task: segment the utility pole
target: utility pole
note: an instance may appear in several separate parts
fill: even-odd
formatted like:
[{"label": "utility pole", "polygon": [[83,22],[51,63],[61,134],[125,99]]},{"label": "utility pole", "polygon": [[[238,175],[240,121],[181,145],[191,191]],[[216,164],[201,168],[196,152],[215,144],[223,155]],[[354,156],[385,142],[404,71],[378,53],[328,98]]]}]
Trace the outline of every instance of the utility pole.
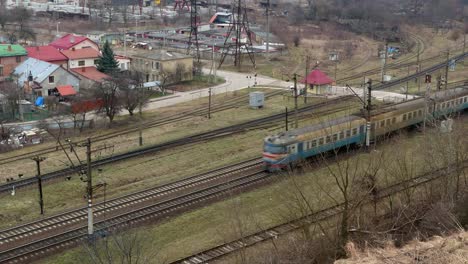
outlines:
[{"label": "utility pole", "polygon": [[[463,54],[465,54],[466,50],[466,33],[464,29],[463,42]],[[463,59],[463,66],[465,66],[465,59]]]},{"label": "utility pole", "polygon": [[211,119],[211,100],[212,90],[210,87],[208,92],[209,94],[209,98],[208,113],[208,119]]},{"label": "utility pole", "polygon": [[288,109],[286,106],[285,111],[285,130],[288,131]]},{"label": "utility pole", "polygon": [[142,129],[140,126],[139,131],[139,146],[142,146],[143,144],[143,140]]},{"label": "utility pole", "polygon": [[268,61],[269,59],[269,54],[270,36],[270,21],[269,17],[270,9],[270,0],[267,0],[266,13],[267,24],[266,41],[266,55]]},{"label": "utility pole", "polygon": [[366,146],[367,150],[370,150],[370,143],[371,123],[371,112],[372,104],[371,100],[372,92],[372,79],[369,79],[367,82],[367,90],[368,88],[367,101],[366,109],[367,111],[366,130]]},{"label": "utility pole", "polygon": [[[406,94],[405,98],[407,102],[408,99],[408,95],[409,85],[409,81],[407,81],[406,84]],[[408,64],[407,72],[407,76],[411,75],[410,74],[410,67]]]},{"label": "utility pole", "polygon": [[43,157],[37,156],[32,158],[32,160],[36,162],[37,172],[36,179],[37,177],[38,183],[39,196],[40,214],[43,215],[44,213],[44,204],[43,199],[42,182],[40,166],[40,163],[46,159],[46,157]]},{"label": "utility pole", "polygon": [[385,46],[384,57],[382,61],[383,61],[382,65],[381,76],[381,81],[383,84],[384,80],[386,67],[388,54],[388,44],[386,41]]},{"label": "utility pole", "polygon": [[449,71],[450,57],[450,52],[451,51],[447,50],[447,55],[445,71],[445,78],[444,89],[447,90],[448,86],[448,75]]},{"label": "utility pole", "polygon": [[298,100],[297,83],[297,74],[295,73],[293,78],[294,82],[294,94],[295,112],[295,127],[297,130],[298,126]]},{"label": "utility pole", "polygon": [[308,103],[307,102],[307,92],[308,86],[307,81],[307,77],[309,73],[310,58],[311,57],[307,55],[306,58],[305,64],[306,62],[305,69],[305,74],[306,78],[305,80],[304,97],[304,104]]},{"label": "utility pole", "polygon": [[91,139],[89,138],[88,137],[86,145],[87,151],[86,149],[87,161],[87,171],[86,169],[87,176],[86,180],[87,184],[87,189],[88,209],[87,207],[88,215],[88,237],[90,241],[94,241],[93,214],[92,201],[93,193],[92,180],[91,159],[92,152],[91,149]]},{"label": "utility pole", "polygon": [[[420,73],[419,72],[421,68],[420,61],[420,46],[418,42],[417,47],[417,68],[416,73]],[[420,93],[421,83],[421,82],[420,78],[417,78],[418,86],[418,93]]]},{"label": "utility pole", "polygon": [[127,54],[127,47],[126,43],[127,45],[126,40],[127,42],[126,34],[126,30],[124,30],[124,37],[123,35],[124,39],[124,55],[126,58]]}]

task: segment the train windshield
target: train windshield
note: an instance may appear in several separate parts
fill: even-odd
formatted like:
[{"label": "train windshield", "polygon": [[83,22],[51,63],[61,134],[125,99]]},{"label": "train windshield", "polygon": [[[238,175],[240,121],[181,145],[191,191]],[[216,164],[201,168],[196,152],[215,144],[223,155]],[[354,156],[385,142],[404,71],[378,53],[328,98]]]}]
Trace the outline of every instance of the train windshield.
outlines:
[{"label": "train windshield", "polygon": [[265,144],[264,147],[264,152],[272,153],[273,154],[277,154],[286,153],[286,148],[284,146],[280,146],[270,145]]}]

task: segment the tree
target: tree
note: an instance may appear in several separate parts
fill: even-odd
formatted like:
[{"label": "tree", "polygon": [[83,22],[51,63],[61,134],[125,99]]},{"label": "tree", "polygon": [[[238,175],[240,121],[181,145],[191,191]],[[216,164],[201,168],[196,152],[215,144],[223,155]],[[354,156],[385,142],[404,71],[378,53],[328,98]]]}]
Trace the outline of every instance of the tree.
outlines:
[{"label": "tree", "polygon": [[124,74],[123,73],[119,79],[120,95],[123,104],[123,108],[127,110],[132,117],[135,109],[139,109],[140,114],[142,113],[142,109],[148,102],[152,94],[150,90],[146,89],[142,86],[143,82],[143,75],[141,72],[129,71]]},{"label": "tree", "polygon": [[127,231],[120,234],[116,233],[106,233],[104,238],[97,241],[95,245],[85,244],[85,249],[87,253],[82,255],[81,263],[112,264],[116,263],[127,264],[152,263],[156,264],[159,263],[166,263],[165,259],[161,256],[158,255],[158,251],[154,249],[155,245],[153,237],[143,232]]},{"label": "tree", "polygon": [[119,113],[122,109],[123,104],[120,98],[120,92],[119,87],[121,86],[119,78],[115,77],[111,77],[96,85],[94,89],[94,96],[100,99],[101,103],[100,107],[96,112],[105,115],[109,120],[111,126],[115,116],[115,115]]},{"label": "tree", "polygon": [[97,69],[102,72],[104,73],[111,74],[116,73],[119,69],[119,65],[117,61],[115,60],[114,53],[110,46],[110,45],[107,40],[106,41],[103,47],[102,53],[102,57],[98,59],[97,64]]},{"label": "tree", "polygon": [[5,81],[0,83],[0,93],[4,96],[2,100],[4,101],[5,106],[5,110],[6,116],[3,117],[3,119],[7,119],[12,120],[19,114],[19,103],[21,96],[21,90],[19,86],[18,88],[18,85],[11,81]]}]

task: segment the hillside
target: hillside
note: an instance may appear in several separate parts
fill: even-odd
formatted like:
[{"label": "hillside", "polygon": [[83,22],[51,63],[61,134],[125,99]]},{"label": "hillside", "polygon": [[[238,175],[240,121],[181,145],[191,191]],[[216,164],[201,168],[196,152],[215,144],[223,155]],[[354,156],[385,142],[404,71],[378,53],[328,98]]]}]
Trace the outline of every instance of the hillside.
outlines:
[{"label": "hillside", "polygon": [[407,245],[401,248],[390,245],[384,248],[374,249],[369,249],[364,252],[357,251],[352,243],[348,243],[347,248],[347,252],[350,258],[336,261],[335,264],[366,264],[399,263],[403,264],[416,263],[433,264],[444,263],[457,264],[468,263],[468,232],[460,232],[447,237],[443,237],[437,236],[426,242],[416,241],[411,242]]}]

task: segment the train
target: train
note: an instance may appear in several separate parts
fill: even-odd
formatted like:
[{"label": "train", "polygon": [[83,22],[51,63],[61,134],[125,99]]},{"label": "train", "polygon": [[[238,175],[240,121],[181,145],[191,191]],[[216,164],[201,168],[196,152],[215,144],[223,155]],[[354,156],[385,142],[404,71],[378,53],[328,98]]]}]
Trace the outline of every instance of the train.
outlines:
[{"label": "train", "polygon": [[[367,121],[364,114],[355,114],[334,119],[318,124],[283,132],[263,138],[263,162],[265,170],[271,172],[280,171],[295,165],[308,158],[347,146],[366,144]],[[448,90],[437,91],[427,96],[380,108],[371,111],[370,120],[370,141],[373,142],[389,133],[420,124],[426,121],[443,118],[453,113],[463,111],[468,108],[468,87],[464,86]]]}]

